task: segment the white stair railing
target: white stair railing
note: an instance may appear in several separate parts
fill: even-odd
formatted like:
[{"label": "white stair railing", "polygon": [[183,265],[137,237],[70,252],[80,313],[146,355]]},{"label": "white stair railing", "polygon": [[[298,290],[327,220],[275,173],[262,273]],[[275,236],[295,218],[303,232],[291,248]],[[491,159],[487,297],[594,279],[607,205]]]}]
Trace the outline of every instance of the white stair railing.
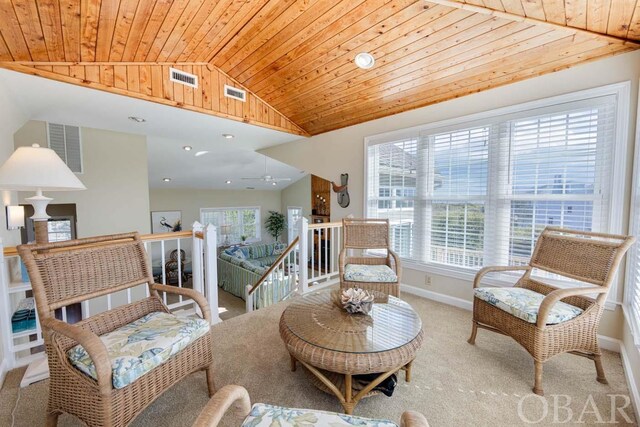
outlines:
[{"label": "white stair railing", "polygon": [[299,279],[300,267],[298,250],[300,238],[297,236],[259,279],[255,284],[247,285],[245,299],[247,312],[272,305],[288,298],[295,294],[301,292],[299,287],[300,281]]},{"label": "white stair railing", "polygon": [[[308,273],[307,286],[303,286],[307,291],[312,288],[318,289],[320,287],[329,286],[335,283],[339,278],[339,254],[342,247],[342,222],[331,222],[329,223],[318,223],[310,224],[306,227],[308,231],[304,234],[307,238],[308,258]],[[305,231],[301,228],[301,232]]]}]

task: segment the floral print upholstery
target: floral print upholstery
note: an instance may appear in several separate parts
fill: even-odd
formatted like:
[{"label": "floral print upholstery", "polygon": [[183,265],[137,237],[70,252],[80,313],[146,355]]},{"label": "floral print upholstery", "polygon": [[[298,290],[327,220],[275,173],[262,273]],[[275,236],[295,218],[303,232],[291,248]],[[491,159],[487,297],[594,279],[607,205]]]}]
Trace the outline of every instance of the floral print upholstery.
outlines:
[{"label": "floral print upholstery", "polygon": [[397,427],[397,424],[387,420],[372,419],[337,413],[306,409],[298,409],[281,407],[258,403],[253,405],[250,413],[244,421],[241,427],[270,427],[274,426],[283,427],[317,427],[321,426],[338,427],[360,426],[365,427]]},{"label": "floral print upholstery", "polygon": [[[99,337],[105,345],[112,365],[112,380],[114,388],[123,388],[182,350],[190,344],[209,332],[209,322],[199,318],[184,318],[162,312],[153,312],[135,321]],[[93,378],[97,378],[95,367],[89,355],[80,344],[68,350],[67,355],[70,361],[76,368]]]},{"label": "floral print upholstery", "polygon": [[391,268],[386,265],[372,265],[350,264],[346,264],[344,272],[344,281],[366,282],[387,283],[393,283],[397,282],[397,275]]},{"label": "floral print upholstery", "polygon": [[[481,287],[474,290],[475,297],[484,301],[529,323],[537,323],[537,319],[539,308],[545,295],[523,288],[505,288]],[[551,308],[547,317],[547,324],[558,324],[573,319],[584,311],[578,307],[559,301]]]}]

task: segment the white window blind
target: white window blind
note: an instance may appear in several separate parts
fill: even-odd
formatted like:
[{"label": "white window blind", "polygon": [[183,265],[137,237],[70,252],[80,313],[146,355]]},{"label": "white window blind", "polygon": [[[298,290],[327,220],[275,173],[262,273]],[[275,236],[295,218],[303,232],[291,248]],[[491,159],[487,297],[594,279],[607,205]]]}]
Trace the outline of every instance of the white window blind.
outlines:
[{"label": "white window blind", "polygon": [[476,270],[485,265],[527,264],[538,235],[544,227],[550,225],[588,231],[610,231],[609,216],[613,178],[612,165],[615,144],[617,96],[613,94],[553,104],[506,114],[486,115],[484,119],[457,123],[443,127],[403,131],[402,139],[389,135],[367,141],[367,217],[389,218],[394,249],[404,258],[418,263]]},{"label": "white window blind", "polygon": [[261,237],[260,216],[260,207],[232,207],[228,208],[204,208],[200,210],[201,222],[204,224],[211,224],[216,225],[218,241],[222,243],[227,239],[230,244],[240,243],[242,241],[241,236],[246,236],[246,241],[259,241]]}]

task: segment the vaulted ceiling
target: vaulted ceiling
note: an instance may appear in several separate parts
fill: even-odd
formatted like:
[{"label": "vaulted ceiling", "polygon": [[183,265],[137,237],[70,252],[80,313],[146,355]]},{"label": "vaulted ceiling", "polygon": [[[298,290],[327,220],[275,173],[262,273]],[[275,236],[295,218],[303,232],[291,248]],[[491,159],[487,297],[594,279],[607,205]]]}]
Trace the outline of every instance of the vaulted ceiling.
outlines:
[{"label": "vaulted ceiling", "polygon": [[[49,78],[242,121],[300,135],[317,134],[551,72],[596,59],[637,49],[640,41],[640,0],[429,0],[0,0],[0,66]],[[168,80],[171,66],[199,76],[199,87],[194,89]],[[224,84],[246,89],[249,97],[245,103],[222,96]],[[377,62],[368,70],[358,69],[352,60],[358,52],[370,52]]]}]

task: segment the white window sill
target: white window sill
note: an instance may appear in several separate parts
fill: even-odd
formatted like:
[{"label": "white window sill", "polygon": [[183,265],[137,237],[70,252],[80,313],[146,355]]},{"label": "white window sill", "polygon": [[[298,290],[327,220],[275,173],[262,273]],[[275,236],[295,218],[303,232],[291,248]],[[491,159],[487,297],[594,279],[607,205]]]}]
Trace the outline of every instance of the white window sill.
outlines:
[{"label": "white window sill", "polygon": [[[411,260],[401,259],[403,268],[419,271],[424,273],[453,278],[468,282],[471,287],[478,271],[472,269],[468,269],[461,267],[453,267],[437,264],[418,263]],[[498,287],[502,287],[513,286],[521,276],[523,272],[516,271],[513,273],[490,273],[483,277],[481,284]],[[605,302],[605,310],[614,311],[621,303],[609,300]],[[541,278],[540,281],[546,281],[553,285],[553,281],[546,278]]]}]

